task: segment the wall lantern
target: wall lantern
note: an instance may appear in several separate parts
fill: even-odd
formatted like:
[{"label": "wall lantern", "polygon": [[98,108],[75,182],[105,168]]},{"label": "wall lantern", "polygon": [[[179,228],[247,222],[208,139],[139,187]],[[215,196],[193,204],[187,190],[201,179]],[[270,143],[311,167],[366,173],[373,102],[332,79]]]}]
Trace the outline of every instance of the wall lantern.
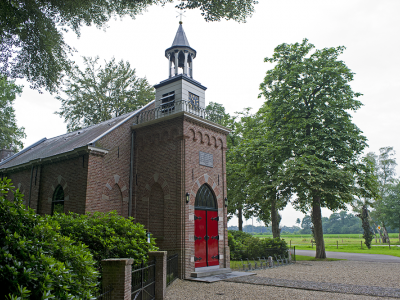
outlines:
[{"label": "wall lantern", "polygon": [[224,199],[225,203],[225,207],[229,206],[228,205],[228,199],[226,198]]},{"label": "wall lantern", "polygon": [[188,204],[190,200],[190,195],[187,191],[186,196],[186,203]]}]

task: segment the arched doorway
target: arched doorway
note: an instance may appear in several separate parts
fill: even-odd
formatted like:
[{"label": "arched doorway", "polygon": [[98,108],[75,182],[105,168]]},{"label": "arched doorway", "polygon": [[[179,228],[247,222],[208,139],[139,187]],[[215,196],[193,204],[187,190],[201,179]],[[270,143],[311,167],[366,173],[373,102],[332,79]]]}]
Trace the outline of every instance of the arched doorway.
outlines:
[{"label": "arched doorway", "polygon": [[218,243],[219,239],[218,230],[218,208],[216,199],[214,194],[210,187],[206,184],[203,184],[199,189],[196,196],[195,203],[195,268],[219,265],[219,258]]}]

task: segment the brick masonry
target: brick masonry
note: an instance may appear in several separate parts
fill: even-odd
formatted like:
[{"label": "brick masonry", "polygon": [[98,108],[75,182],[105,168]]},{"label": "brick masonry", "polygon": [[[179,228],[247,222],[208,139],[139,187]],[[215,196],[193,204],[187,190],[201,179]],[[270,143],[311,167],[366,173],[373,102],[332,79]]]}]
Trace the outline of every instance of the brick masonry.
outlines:
[{"label": "brick masonry", "polygon": [[[115,210],[124,217],[132,216],[152,233],[160,250],[168,251],[168,255],[179,253],[179,273],[181,278],[189,277],[194,270],[194,205],[197,191],[202,184],[208,184],[215,194],[218,203],[219,225],[219,243],[220,267],[229,267],[229,253],[227,235],[227,211],[224,205],[226,194],[226,175],[225,160],[227,131],[215,124],[185,113],[181,113],[168,118],[157,120],[148,124],[132,125],[134,121],[126,122],[109,133],[96,142],[94,147],[108,150],[108,153],[92,150],[77,154],[73,157],[59,158],[55,161],[48,161],[14,171],[3,172],[3,176],[11,178],[13,182],[25,195],[25,202],[40,214],[51,214],[51,199],[58,184],[64,188],[65,212],[83,213],[97,211],[106,212]],[[213,155],[213,167],[199,165],[199,150]],[[130,179],[131,147],[132,129],[134,133],[133,175]],[[186,204],[185,193],[190,193],[190,202]],[[132,200],[132,211],[128,211],[130,195]],[[130,194],[130,181],[133,189]]]}]

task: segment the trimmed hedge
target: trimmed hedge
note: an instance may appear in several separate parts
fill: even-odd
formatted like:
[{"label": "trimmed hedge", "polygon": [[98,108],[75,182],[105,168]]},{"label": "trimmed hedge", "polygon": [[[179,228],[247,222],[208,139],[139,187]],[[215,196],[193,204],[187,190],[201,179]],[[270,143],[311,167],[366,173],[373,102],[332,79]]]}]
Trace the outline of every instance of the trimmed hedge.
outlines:
[{"label": "trimmed hedge", "polygon": [[133,258],[135,262],[147,261],[149,251],[155,251],[158,249],[155,245],[155,239],[151,238],[150,244],[147,241],[146,231],[143,225],[139,223],[134,223],[134,218],[124,218],[114,211],[105,213],[99,212],[89,213],[82,215],[72,213],[66,214],[56,214],[53,216],[47,216],[48,219],[52,219],[56,221],[60,224],[60,233],[74,240],[87,245],[95,260],[97,269],[101,272],[101,260],[109,258]]},{"label": "trimmed hedge", "polygon": [[241,231],[229,230],[228,233],[228,244],[230,248],[230,254],[231,260],[251,259],[261,257],[273,256],[274,254],[284,256],[286,256],[288,248],[287,243],[283,239],[275,238],[276,239],[268,238],[263,239],[255,237],[250,234]]},{"label": "trimmed hedge", "polygon": [[[76,242],[67,237],[60,234],[58,223],[50,218],[45,219],[35,214],[33,210],[25,207],[22,203],[22,196],[17,189],[15,192],[10,179],[2,179],[0,183],[0,281],[2,285],[0,292],[0,299],[21,299],[25,298],[34,299],[89,299],[97,288],[98,280],[98,273],[94,267],[95,262],[88,248],[80,242]],[[9,192],[14,193],[14,201],[10,202],[6,199]]]}]

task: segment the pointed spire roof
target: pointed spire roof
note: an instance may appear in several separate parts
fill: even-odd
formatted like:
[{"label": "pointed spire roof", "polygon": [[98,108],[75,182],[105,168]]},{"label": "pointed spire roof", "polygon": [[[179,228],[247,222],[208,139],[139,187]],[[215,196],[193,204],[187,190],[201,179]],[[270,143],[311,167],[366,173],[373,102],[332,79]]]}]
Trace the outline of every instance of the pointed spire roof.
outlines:
[{"label": "pointed spire roof", "polygon": [[172,45],[172,47],[177,46],[185,46],[190,47],[188,40],[184,31],[183,28],[182,24],[180,23],[179,27]]},{"label": "pointed spire roof", "polygon": [[178,23],[180,24],[176,33],[175,38],[172,44],[172,46],[167,49],[166,48],[165,55],[168,59],[168,52],[172,50],[181,50],[185,48],[192,51],[193,54],[194,52],[194,57],[192,58],[196,57],[196,50],[191,47],[190,46],[187,38],[182,25],[182,22]]}]

